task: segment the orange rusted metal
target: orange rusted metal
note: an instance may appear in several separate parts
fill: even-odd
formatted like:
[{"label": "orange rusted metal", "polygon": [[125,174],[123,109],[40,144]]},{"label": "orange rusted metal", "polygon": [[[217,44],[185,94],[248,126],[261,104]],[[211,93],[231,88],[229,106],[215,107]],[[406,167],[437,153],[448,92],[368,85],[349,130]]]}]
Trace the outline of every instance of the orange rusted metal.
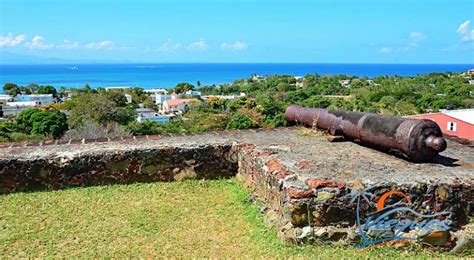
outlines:
[{"label": "orange rusted metal", "polygon": [[398,154],[407,159],[414,162],[425,162],[433,160],[433,158],[446,149],[447,144],[438,125],[433,120],[423,120],[381,115],[370,113],[355,112],[340,110],[330,110],[313,108],[309,108],[293,105],[287,108],[285,115],[285,119],[291,124],[301,123],[307,126],[326,130],[332,135],[338,135],[343,136],[347,139],[355,141],[363,145],[387,152]]}]

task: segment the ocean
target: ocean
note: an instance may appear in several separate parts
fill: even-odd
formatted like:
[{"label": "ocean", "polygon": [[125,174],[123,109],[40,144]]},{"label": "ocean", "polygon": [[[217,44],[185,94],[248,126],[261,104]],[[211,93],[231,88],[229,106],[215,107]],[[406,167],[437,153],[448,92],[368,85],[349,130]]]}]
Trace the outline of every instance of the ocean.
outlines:
[{"label": "ocean", "polygon": [[262,75],[288,74],[296,76],[303,76],[307,74],[334,75],[339,74],[373,77],[387,75],[412,76],[434,72],[461,72],[474,68],[474,64],[295,64],[271,63],[247,64],[243,63],[223,64],[206,63],[202,64],[171,64],[55,64],[15,65],[0,65],[0,84],[11,82],[21,85],[26,85],[30,83],[36,83],[42,85],[49,84],[58,88],[62,86],[79,88],[88,83],[92,88],[111,86],[137,86],[145,88],[170,88],[181,82],[188,82],[194,84],[198,81],[203,85],[230,83],[237,79],[246,78],[253,74]]}]

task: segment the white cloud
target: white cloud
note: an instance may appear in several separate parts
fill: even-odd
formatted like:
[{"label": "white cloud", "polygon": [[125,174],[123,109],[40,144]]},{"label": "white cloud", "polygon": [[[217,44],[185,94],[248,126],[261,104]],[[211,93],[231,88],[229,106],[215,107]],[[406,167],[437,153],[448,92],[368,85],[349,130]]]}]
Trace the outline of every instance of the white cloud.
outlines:
[{"label": "white cloud", "polygon": [[118,49],[115,45],[115,43],[111,41],[107,40],[104,41],[96,42],[86,44],[86,45],[83,47],[87,49],[102,50],[114,50]]},{"label": "white cloud", "polygon": [[470,29],[470,20],[466,20],[466,21],[459,25],[456,31],[456,33],[458,33],[461,38],[462,41],[474,41],[474,29]]},{"label": "white cloud", "polygon": [[466,33],[468,29],[470,24],[470,20],[466,20],[466,21],[459,25],[457,30],[455,31],[459,34],[464,34]]},{"label": "white cloud", "polygon": [[203,39],[198,40],[200,41],[194,42],[189,44],[187,48],[189,50],[207,50],[208,47],[206,41]]},{"label": "white cloud", "polygon": [[379,52],[384,53],[390,53],[392,52],[392,48],[388,47],[383,47],[379,49]]},{"label": "white cloud", "polygon": [[5,47],[3,46],[12,47],[22,43],[25,39],[25,34],[22,34],[15,36],[11,33],[7,33],[9,34],[5,36],[0,36],[0,47]]},{"label": "white cloud", "polygon": [[182,48],[182,44],[180,43],[174,43],[170,41],[172,40],[168,40],[168,41],[164,43],[155,50],[162,52],[174,51],[178,50]]},{"label": "white cloud", "polygon": [[249,45],[244,42],[237,41],[234,43],[225,43],[225,42],[221,44],[221,49],[226,49],[235,50],[235,51],[247,49],[248,46]]},{"label": "white cloud", "polygon": [[41,36],[38,35],[34,36],[31,42],[32,43],[27,43],[27,47],[31,49],[42,49],[42,50],[55,48],[55,45],[53,44],[48,44],[44,43],[44,38]]},{"label": "white cloud", "polygon": [[395,52],[405,52],[418,47],[422,41],[423,42],[427,37],[426,33],[420,32],[415,32],[415,31],[410,33],[408,37],[403,40],[398,44],[391,46],[385,46],[379,49],[378,51],[385,54]]},{"label": "white cloud", "polygon": [[81,45],[77,42],[73,42],[68,40],[64,40],[63,43],[56,46],[59,49],[76,49],[81,48]]},{"label": "white cloud", "polygon": [[410,35],[410,40],[413,42],[419,42],[426,39],[426,34],[425,34],[421,32],[411,32]]}]

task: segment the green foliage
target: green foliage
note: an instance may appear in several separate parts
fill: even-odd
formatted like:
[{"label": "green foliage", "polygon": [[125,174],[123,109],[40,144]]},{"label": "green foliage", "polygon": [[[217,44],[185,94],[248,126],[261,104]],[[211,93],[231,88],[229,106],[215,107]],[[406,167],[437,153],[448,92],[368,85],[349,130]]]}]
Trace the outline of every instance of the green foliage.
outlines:
[{"label": "green foliage", "polygon": [[7,94],[12,96],[16,96],[16,95],[20,94],[20,87],[17,85],[13,83],[5,83],[3,87],[3,92]]},{"label": "green foliage", "polygon": [[127,129],[134,135],[156,135],[165,133],[167,128],[165,125],[154,122],[147,120],[141,123],[137,121],[134,121],[127,125]]},{"label": "green foliage", "polygon": [[[191,132],[201,132],[221,130],[225,129],[227,125],[230,120],[230,116],[225,113],[217,113],[201,112],[191,111],[185,115],[186,120],[183,120],[183,124],[184,128],[189,130]],[[175,120],[171,121],[174,122]]]},{"label": "green foliage", "polygon": [[122,124],[126,124],[134,119],[135,113],[133,106],[122,107],[118,107],[116,102],[110,99],[106,95],[91,93],[85,93],[85,94],[74,96],[72,100],[73,103],[70,112],[71,113],[68,120],[70,126],[73,128],[81,124],[86,121],[89,121],[104,125],[113,121]]},{"label": "green foliage", "polygon": [[180,83],[176,85],[175,90],[176,93],[179,94],[183,93],[189,90],[193,90],[194,88],[194,86],[192,84],[188,83]]},{"label": "green foliage", "polygon": [[109,100],[113,102],[114,102],[117,107],[123,107],[127,105],[127,100],[123,92],[122,91],[114,90],[110,90],[108,91],[104,91],[98,92],[102,95],[103,95]]},{"label": "green foliage", "polygon": [[16,120],[17,124],[17,129],[26,134],[49,135],[56,139],[61,137],[68,128],[66,115],[65,114],[55,110],[48,110],[42,111],[35,108],[31,108],[23,111],[18,115]]},{"label": "green foliage", "polygon": [[239,112],[233,115],[231,121],[227,124],[226,128],[229,129],[243,129],[256,128],[260,125],[250,116]]},{"label": "green foliage", "polygon": [[57,95],[57,91],[55,87],[48,85],[44,86],[40,86],[37,90],[36,93],[39,94],[53,94],[54,97],[58,96]]},{"label": "green foliage", "polygon": [[44,111],[41,111],[32,115],[31,118],[32,124],[32,128],[31,133],[33,134],[46,135],[51,135],[55,139],[60,138],[68,128],[66,115],[58,111],[52,110],[48,110]]},{"label": "green foliage", "polygon": [[11,134],[16,131],[16,125],[10,122],[0,122],[0,142],[12,141],[12,139]]}]

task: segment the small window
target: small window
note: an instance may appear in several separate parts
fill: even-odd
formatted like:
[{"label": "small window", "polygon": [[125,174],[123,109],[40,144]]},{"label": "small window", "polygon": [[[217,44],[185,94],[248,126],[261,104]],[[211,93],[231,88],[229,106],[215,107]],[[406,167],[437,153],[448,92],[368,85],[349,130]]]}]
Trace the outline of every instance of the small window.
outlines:
[{"label": "small window", "polygon": [[455,122],[448,122],[447,125],[447,130],[450,131],[456,132],[457,127],[457,123]]}]

